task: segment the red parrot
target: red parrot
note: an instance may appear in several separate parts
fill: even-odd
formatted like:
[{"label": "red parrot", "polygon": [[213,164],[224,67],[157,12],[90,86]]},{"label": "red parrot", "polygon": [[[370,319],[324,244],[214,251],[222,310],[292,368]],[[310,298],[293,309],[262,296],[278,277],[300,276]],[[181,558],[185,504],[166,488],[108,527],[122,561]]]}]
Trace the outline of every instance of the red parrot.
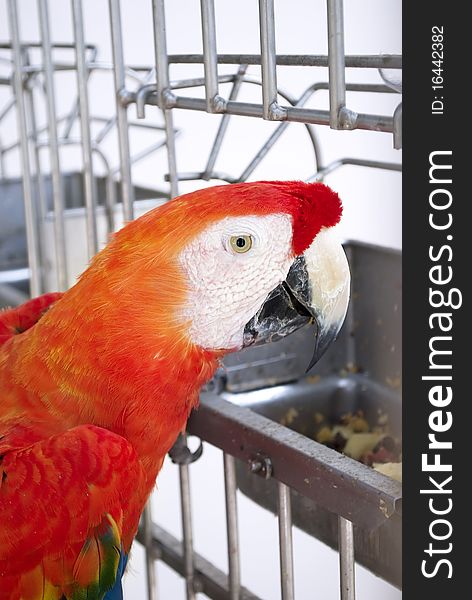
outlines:
[{"label": "red parrot", "polygon": [[47,294],[0,314],[0,600],[65,600],[122,598],[121,578],[141,514],[166,455],[198,401],[200,387],[211,378],[225,353],[285,336],[310,321],[317,322],[315,361],[336,335],[344,319],[349,295],[349,269],[341,245],[333,239],[332,228],[340,219],[342,209],[338,195],[321,183],[285,182],[260,182],[214,187],[183,195],[127,224],[94,259],[75,285],[63,294]]}]

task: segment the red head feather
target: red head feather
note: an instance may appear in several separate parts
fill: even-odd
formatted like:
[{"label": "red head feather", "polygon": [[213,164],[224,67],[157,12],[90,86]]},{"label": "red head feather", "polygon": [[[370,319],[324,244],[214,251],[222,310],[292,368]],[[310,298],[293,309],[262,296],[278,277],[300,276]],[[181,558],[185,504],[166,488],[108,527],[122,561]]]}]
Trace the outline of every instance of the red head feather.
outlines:
[{"label": "red head feather", "polygon": [[[128,242],[142,240],[142,236],[153,239],[161,248],[165,248],[167,257],[179,252],[188,242],[212,222],[231,216],[260,215],[283,213],[291,215],[293,222],[293,236],[292,245],[294,254],[298,255],[308,248],[321,228],[333,226],[339,222],[342,212],[342,205],[338,195],[323,183],[307,183],[300,181],[262,181],[229,185],[216,186],[185,194],[150,212],[118,233],[116,237],[121,242],[126,238]],[[170,234],[160,238],[160,231]]]}]

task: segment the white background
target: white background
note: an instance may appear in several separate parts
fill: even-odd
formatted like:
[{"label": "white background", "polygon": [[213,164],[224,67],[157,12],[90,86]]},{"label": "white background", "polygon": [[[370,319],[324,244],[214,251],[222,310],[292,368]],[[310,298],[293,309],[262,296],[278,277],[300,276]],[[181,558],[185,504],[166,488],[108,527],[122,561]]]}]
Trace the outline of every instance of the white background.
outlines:
[{"label": "white background", "polygon": [[[344,167],[328,177],[326,182],[338,191],[344,203],[344,216],[340,229],[343,237],[401,248],[401,176],[396,173],[358,167]],[[222,569],[227,569],[222,460],[219,451],[206,446],[203,458],[191,467],[191,476],[195,549]],[[268,600],[279,599],[277,519],[238,493],[243,583],[255,593]],[[345,3],[346,54],[401,53],[401,16],[399,0],[352,0]],[[278,0],[275,7],[277,30],[277,52],[281,54],[327,54],[326,7],[322,0]],[[337,586],[338,554],[294,528],[296,600],[337,598],[340,593]],[[257,1],[253,0],[226,1],[216,0],[218,47],[220,53],[259,53]],[[250,179],[306,179],[316,171],[307,135],[302,125],[293,123]],[[343,156],[400,162],[400,153],[393,149],[391,135],[364,131],[335,132],[326,127],[315,127],[325,164]],[[174,111],[175,126],[181,130],[177,140],[178,170],[183,171],[202,171],[220,118],[191,111]],[[237,177],[276,125],[249,118],[232,118],[216,169]],[[122,1],[125,59],[128,64],[153,64],[151,0]],[[168,49],[170,53],[201,53],[201,42],[199,4],[197,0],[167,0]],[[177,468],[167,463],[158,479],[158,492],[153,501],[154,519],[177,536],[181,536]],[[99,45],[99,60],[111,61],[108,4],[105,0],[84,0],[86,40]],[[278,68],[279,87],[297,98],[311,83],[328,80],[326,68]],[[109,116],[115,111],[111,74],[92,75],[89,86],[92,115]],[[166,190],[168,185],[162,179],[167,167],[165,152],[161,150],[133,168],[133,182]],[[391,115],[398,101],[398,95],[347,93],[348,106],[358,112]],[[397,600],[401,593],[358,566],[356,572],[358,597],[362,600]],[[52,39],[58,41],[72,41],[70,3],[63,0],[50,0]],[[136,543],[125,582],[126,599],[145,598],[142,550]],[[184,597],[183,582],[160,562],[157,570],[160,598],[178,600]],[[20,0],[21,39],[38,40],[36,1]],[[65,73],[56,77],[58,115],[70,108],[75,87],[74,75]],[[354,82],[382,82],[375,71],[347,69],[347,80]],[[142,132],[131,136],[132,153],[154,142],[161,134]],[[203,75],[201,66],[176,66],[171,69],[171,80]],[[60,153],[63,171],[74,169],[81,163],[79,151],[67,149]],[[0,123],[0,141],[8,141],[16,136],[14,119]],[[6,1],[0,0],[0,41],[8,38]],[[113,165],[117,164],[117,138],[112,134],[103,147]],[[260,102],[260,87],[245,86],[240,96],[241,100]],[[327,92],[319,92],[307,106],[327,108]],[[12,152],[6,160],[9,175],[18,174],[18,155]],[[147,122],[162,124],[162,119],[155,107],[147,107]],[[9,89],[0,87],[0,109],[9,96]],[[200,182],[181,184],[181,192],[201,186]],[[220,73],[233,73],[234,66],[220,67]],[[43,167],[47,170],[47,153],[43,153]],[[258,67],[252,67],[249,72],[258,77]],[[221,94],[227,95],[229,87],[223,84]],[[0,74],[9,70],[0,62]],[[128,113],[133,120],[136,110],[132,107]],[[202,94],[201,89],[183,93]]]}]

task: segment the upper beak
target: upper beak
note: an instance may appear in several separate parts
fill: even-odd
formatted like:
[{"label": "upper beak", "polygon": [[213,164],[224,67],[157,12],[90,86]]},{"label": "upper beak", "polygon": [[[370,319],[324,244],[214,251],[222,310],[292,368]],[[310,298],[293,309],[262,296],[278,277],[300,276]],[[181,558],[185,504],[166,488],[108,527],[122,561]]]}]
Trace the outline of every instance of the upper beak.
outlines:
[{"label": "upper beak", "polygon": [[244,346],[272,341],[282,338],[310,322],[315,322],[317,330],[314,353],[308,367],[307,371],[319,360],[331,343],[336,337],[344,321],[348,306],[350,289],[350,274],[347,259],[341,244],[332,229],[323,229],[318,234],[309,248],[295,259],[287,275],[286,280],[271,292],[261,308],[245,327]]}]

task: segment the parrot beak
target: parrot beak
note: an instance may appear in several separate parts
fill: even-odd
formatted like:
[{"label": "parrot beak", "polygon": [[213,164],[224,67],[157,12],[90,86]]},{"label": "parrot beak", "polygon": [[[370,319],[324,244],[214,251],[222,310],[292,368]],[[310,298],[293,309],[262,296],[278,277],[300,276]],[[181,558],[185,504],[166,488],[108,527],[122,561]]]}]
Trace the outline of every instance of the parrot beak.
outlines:
[{"label": "parrot beak", "polygon": [[256,314],[245,327],[243,346],[256,345],[279,340],[308,323],[315,323],[317,329],[314,353],[308,367],[307,372],[319,360],[331,343],[336,337],[344,321],[349,301],[350,287],[350,274],[347,259],[341,244],[332,229],[323,229],[317,235],[309,248],[301,255],[295,258],[285,280],[274,289]]}]

